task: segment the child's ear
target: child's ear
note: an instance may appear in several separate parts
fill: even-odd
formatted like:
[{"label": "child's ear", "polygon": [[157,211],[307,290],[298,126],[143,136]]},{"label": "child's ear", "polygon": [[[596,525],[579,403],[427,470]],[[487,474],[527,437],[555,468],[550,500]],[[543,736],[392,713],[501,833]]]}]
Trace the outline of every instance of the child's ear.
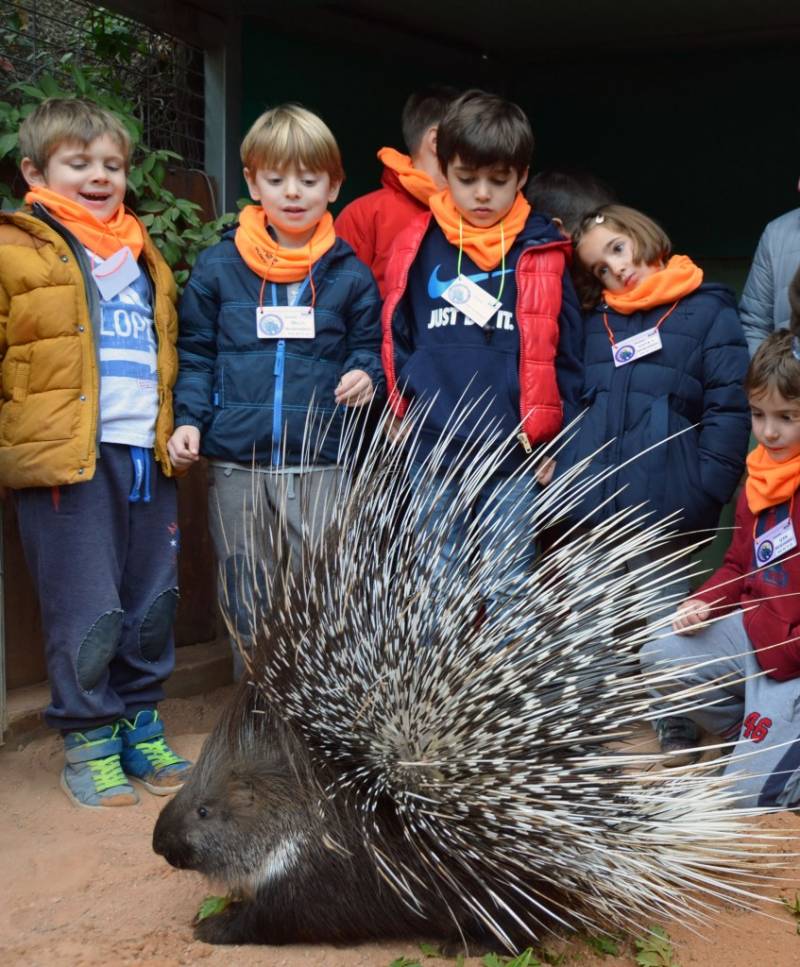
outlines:
[{"label": "child's ear", "polygon": [[529,173],[529,167],[526,167],[522,173],[520,174],[517,189],[518,191],[522,189],[525,185],[527,181]]},{"label": "child's ear", "polygon": [[30,188],[37,187],[46,187],[47,184],[45,174],[37,168],[31,158],[25,156],[20,163],[20,169],[24,179]]},{"label": "child's ear", "polygon": [[248,168],[244,166],[243,171],[243,175],[248,187],[249,193],[252,200],[258,202],[260,201],[260,193],[254,177]]},{"label": "child's ear", "polygon": [[328,202],[331,203],[335,202],[338,197],[341,188],[342,182],[340,181],[333,182],[332,180],[328,197]]}]

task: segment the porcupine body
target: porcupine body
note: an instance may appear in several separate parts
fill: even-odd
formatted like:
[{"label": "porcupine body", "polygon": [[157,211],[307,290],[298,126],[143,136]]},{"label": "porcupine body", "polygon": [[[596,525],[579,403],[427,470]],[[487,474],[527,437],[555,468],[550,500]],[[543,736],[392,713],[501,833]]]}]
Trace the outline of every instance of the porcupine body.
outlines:
[{"label": "porcupine body", "polygon": [[[175,866],[198,870],[223,883],[239,901],[197,926],[198,936],[213,943],[343,941],[412,935],[500,941],[510,950],[526,947],[549,928],[637,928],[657,916],[703,919],[715,899],[745,894],[755,874],[737,869],[749,835],[724,781],[705,766],[654,772],[657,756],[636,755],[623,742],[641,722],[664,714],[635,658],[645,632],[639,629],[657,589],[689,567],[684,554],[640,570],[624,566],[671,535],[669,521],[642,527],[642,509],[622,512],[591,533],[564,533],[521,581],[507,580],[521,543],[490,510],[475,518],[457,560],[441,570],[435,565],[449,526],[493,476],[510,443],[465,448],[450,468],[460,485],[444,516],[431,526],[430,509],[441,497],[442,460],[456,436],[454,431],[419,467],[412,440],[405,448],[375,441],[358,471],[337,496],[337,509],[325,540],[305,545],[301,571],[266,575],[259,567],[259,543],[280,538],[255,526],[250,567],[256,647],[249,676],[204,748],[192,778],[158,818],[153,847]],[[590,486],[575,469],[517,507],[531,539],[554,525]],[[494,587],[506,588],[504,602],[476,621],[482,604]],[[702,703],[702,695],[673,697],[686,708]]]}]

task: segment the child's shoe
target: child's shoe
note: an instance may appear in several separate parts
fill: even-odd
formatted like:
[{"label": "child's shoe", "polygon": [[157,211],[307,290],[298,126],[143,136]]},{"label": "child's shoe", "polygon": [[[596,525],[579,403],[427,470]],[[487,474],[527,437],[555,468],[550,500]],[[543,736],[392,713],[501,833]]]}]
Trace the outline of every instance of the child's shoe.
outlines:
[{"label": "child's shoe", "polygon": [[125,773],[142,784],[152,793],[158,795],[168,795],[178,791],[188,777],[192,764],[171,749],[164,738],[163,724],[155,708],[138,711],[133,722],[123,718],[120,722],[122,744],[121,763]]},{"label": "child's shoe", "polygon": [[123,746],[119,733],[119,722],[89,730],[68,732],[64,736],[66,763],[61,776],[61,787],[75,805],[90,808],[104,808],[134,805],[139,801],[139,796],[127,780],[121,766],[120,755]]},{"label": "child's shoe", "polygon": [[699,732],[696,724],[691,718],[684,716],[670,716],[658,720],[655,725],[656,734],[660,744],[661,751],[666,755],[671,752],[662,764],[666,767],[675,767],[692,764],[700,760],[702,753],[697,747],[699,740]]}]

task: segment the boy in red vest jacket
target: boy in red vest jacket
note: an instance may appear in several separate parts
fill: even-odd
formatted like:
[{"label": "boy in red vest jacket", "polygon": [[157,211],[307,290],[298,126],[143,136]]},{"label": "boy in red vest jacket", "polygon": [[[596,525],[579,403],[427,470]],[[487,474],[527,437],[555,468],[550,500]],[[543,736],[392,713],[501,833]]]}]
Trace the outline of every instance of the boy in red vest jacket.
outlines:
[{"label": "boy in red vest jacket", "polygon": [[[567,268],[571,247],[548,217],[535,213],[520,192],[527,179],[534,139],[529,122],[521,108],[495,95],[473,90],[455,100],[438,127],[437,156],[448,187],[429,198],[430,211],[417,216],[397,240],[386,272],[382,354],[391,406],[397,421],[402,420],[411,399],[426,404],[425,416],[415,436],[416,459],[421,459],[450,435],[439,469],[444,481],[436,507],[430,508],[431,524],[448,509],[447,488],[457,486],[448,470],[452,458],[468,444],[516,437],[518,445],[499,462],[495,473],[477,497],[470,518],[489,506],[499,522],[498,541],[514,541],[513,525],[529,526],[515,508],[520,500],[529,502],[535,483],[533,466],[527,458],[536,445],[550,441],[575,414],[581,385],[581,313]],[[527,571],[535,551],[531,545],[502,581],[491,580],[490,613],[493,599],[508,598],[515,578]],[[441,568],[455,564],[471,520],[448,522],[451,537],[442,551]],[[544,484],[552,473],[552,462],[536,476]],[[491,567],[492,553],[482,547],[482,557]]]},{"label": "boy in red vest jacket", "polygon": [[447,87],[435,87],[414,93],[407,99],[402,112],[402,130],[408,156],[390,147],[381,148],[377,155],[384,166],[382,188],[356,199],[344,208],[335,221],[336,235],[350,244],[358,258],[371,268],[383,298],[385,271],[392,245],[398,235],[416,215],[427,210],[430,196],[443,188],[445,184],[436,153],[437,130],[439,122],[456,95],[455,90]]}]

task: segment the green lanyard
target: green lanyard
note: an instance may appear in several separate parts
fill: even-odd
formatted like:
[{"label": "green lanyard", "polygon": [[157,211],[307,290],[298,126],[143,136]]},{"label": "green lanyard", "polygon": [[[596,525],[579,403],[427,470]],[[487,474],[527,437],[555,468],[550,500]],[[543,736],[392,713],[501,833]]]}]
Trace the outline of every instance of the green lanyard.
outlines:
[{"label": "green lanyard", "polygon": [[[496,299],[501,303],[505,282],[505,271],[506,259],[503,219],[500,223],[501,247],[501,281],[498,293]],[[459,249],[457,265],[457,275],[461,276],[461,270],[463,250],[463,218],[459,214]]]}]

